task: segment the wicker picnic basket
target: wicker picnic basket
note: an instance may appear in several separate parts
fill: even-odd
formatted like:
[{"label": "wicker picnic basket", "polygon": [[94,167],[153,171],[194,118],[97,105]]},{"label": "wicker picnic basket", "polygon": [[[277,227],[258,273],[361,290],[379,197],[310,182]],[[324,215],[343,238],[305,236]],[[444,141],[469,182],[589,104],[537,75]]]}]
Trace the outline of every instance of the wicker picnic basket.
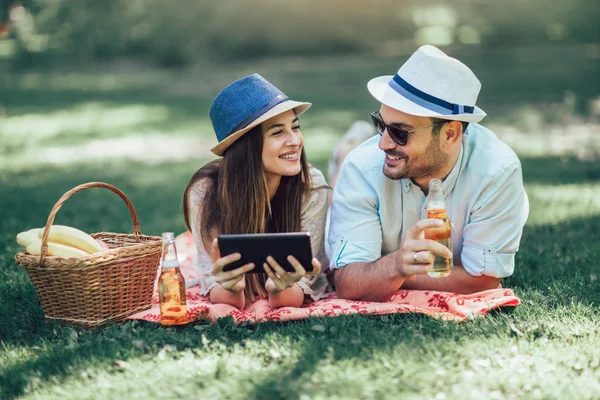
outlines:
[{"label": "wicker picnic basket", "polygon": [[[110,184],[99,182],[90,182],[76,187],[65,193],[52,208],[43,233],[41,255],[33,255],[23,252],[16,253],[15,262],[26,270],[39,296],[46,320],[57,320],[63,323],[88,328],[97,327],[112,321],[120,321],[133,314],[151,307],[154,282],[157,275],[161,254],[161,237],[141,235],[137,214],[131,202],[123,192]],[[49,231],[57,213],[65,201],[75,193],[92,187],[99,187],[109,189],[118,195],[125,201],[133,219],[133,234],[124,234],[101,232],[90,235],[105,242],[111,250],[79,258],[66,258],[47,255],[47,246]]]}]

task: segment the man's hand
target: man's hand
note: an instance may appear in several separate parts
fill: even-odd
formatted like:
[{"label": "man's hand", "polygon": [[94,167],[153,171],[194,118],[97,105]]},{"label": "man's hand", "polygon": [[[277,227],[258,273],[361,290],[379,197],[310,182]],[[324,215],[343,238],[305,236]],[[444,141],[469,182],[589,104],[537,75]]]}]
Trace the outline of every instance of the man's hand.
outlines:
[{"label": "man's hand", "polygon": [[407,280],[413,279],[415,275],[428,273],[432,269],[435,253],[445,258],[453,257],[451,251],[440,243],[424,238],[424,231],[429,228],[442,226],[445,223],[439,219],[424,219],[419,221],[408,230],[405,235],[399,250],[399,261],[397,265],[398,274]]},{"label": "man's hand", "polygon": [[251,270],[255,267],[253,263],[246,264],[240,267],[230,271],[224,272],[223,268],[227,265],[240,259],[241,257],[241,253],[234,253],[221,258],[218,243],[218,239],[214,239],[212,244],[211,253],[212,263],[213,261],[212,273],[215,277],[216,282],[231,293],[237,293],[243,291],[245,288],[245,273]]}]

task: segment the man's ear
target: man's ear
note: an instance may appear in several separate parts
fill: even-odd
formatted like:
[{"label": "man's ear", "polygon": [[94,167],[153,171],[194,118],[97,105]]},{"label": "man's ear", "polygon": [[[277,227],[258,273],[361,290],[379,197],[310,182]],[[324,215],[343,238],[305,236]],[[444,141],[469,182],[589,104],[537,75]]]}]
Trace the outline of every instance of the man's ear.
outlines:
[{"label": "man's ear", "polygon": [[459,121],[450,121],[446,123],[441,131],[441,135],[443,135],[444,146],[448,146],[448,148],[453,146],[462,139],[463,124]]}]

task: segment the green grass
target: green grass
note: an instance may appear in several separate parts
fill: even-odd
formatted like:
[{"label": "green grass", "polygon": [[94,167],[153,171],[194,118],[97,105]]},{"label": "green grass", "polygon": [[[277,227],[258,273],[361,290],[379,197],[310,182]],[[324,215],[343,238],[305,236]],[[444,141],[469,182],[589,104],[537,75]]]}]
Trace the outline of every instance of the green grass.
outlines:
[{"label": "green grass", "polygon": [[[192,172],[211,158],[206,149],[213,143],[206,109],[217,90],[233,78],[257,70],[281,86],[291,96],[316,104],[302,121],[310,160],[324,171],[332,146],[351,122],[376,107],[363,88],[367,78],[396,70],[398,63],[391,60],[329,59],[311,62],[293,59],[260,61],[221,68],[208,78],[200,69],[176,73],[163,71],[51,73],[11,73],[0,88],[0,102],[4,109],[0,133],[0,398],[58,399],[171,397],[184,398],[429,398],[445,399],[596,398],[600,390],[600,246],[600,178],[597,159],[582,158],[570,153],[541,155],[527,148],[528,135],[543,135],[545,131],[523,132],[514,147],[521,150],[524,177],[531,204],[530,218],[525,228],[514,275],[504,281],[522,300],[520,307],[459,324],[434,320],[420,315],[357,316],[235,326],[227,319],[215,323],[199,322],[180,328],[167,328],[138,320],[89,331],[45,323],[37,296],[25,272],[14,263],[16,232],[43,225],[51,208],[62,193],[83,182],[99,180],[115,184],[130,197],[139,214],[142,231],[155,236],[166,230],[183,231],[180,196]],[[131,219],[123,202],[111,192],[95,189],[75,194],[58,213],[57,221],[89,231],[130,232]],[[492,91],[484,83],[483,99],[492,124],[520,123],[507,117],[519,115],[519,105],[512,104],[513,96],[524,101],[530,110],[543,110],[548,101],[560,108],[565,86],[545,85],[541,96],[523,89],[522,96]],[[192,151],[180,158],[172,157],[169,148],[146,148],[157,136],[189,141]],[[568,66],[560,63],[545,71],[528,58],[519,73],[547,83]],[[511,72],[484,62],[475,65],[487,76],[498,75],[490,87],[509,85]],[[574,80],[569,89],[583,98],[598,94],[598,88]],[[115,158],[120,137],[136,139],[136,147]],[[578,76],[590,74],[591,66],[580,59]],[[472,57],[497,62],[499,55]],[[543,61],[551,56],[543,52],[538,59]],[[561,122],[546,116],[549,125]]]}]

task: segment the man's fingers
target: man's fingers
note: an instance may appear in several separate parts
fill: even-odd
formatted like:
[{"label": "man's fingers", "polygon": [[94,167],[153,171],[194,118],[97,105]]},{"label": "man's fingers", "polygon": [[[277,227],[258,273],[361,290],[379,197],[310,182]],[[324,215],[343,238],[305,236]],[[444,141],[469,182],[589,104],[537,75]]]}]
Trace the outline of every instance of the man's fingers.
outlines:
[{"label": "man's fingers", "polygon": [[411,240],[403,242],[403,252],[408,253],[412,252],[414,253],[422,251],[431,251],[445,258],[449,258],[452,257],[452,252],[445,246],[433,240],[427,239],[421,239],[417,240]]},{"label": "man's fingers", "polygon": [[403,274],[405,277],[415,275],[425,274],[431,271],[433,265],[429,264],[405,264],[403,270]]},{"label": "man's fingers", "polygon": [[420,234],[426,229],[435,227],[439,227],[443,225],[444,221],[440,219],[429,218],[420,220],[414,225],[406,232],[406,237],[412,239],[416,240],[420,238]]},{"label": "man's fingers", "polygon": [[413,262],[417,264],[429,264],[434,262],[434,258],[435,258],[434,254],[429,251],[421,251],[414,253],[414,254],[412,258]]}]

